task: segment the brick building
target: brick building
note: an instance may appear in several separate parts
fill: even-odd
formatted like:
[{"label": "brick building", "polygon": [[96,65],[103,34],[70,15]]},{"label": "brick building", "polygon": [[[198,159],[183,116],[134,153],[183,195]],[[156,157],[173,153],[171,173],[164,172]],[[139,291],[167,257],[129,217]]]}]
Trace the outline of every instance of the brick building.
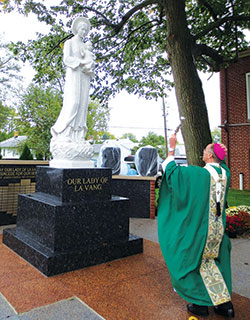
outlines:
[{"label": "brick building", "polygon": [[250,190],[250,50],[245,51],[240,53],[238,61],[220,72],[221,111],[222,135],[222,142],[228,147],[228,165],[231,171],[231,188],[238,189]]}]

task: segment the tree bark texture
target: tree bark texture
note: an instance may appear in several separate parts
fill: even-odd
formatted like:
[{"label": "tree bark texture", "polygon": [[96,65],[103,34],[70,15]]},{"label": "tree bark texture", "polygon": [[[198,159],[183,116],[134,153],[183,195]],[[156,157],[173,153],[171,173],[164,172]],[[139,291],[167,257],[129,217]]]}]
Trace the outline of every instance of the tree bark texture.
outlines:
[{"label": "tree bark texture", "polygon": [[181,129],[185,145],[188,163],[196,165],[202,165],[203,163],[201,158],[203,150],[212,140],[209,125],[207,109],[201,81],[198,74],[192,54],[192,40],[190,32],[187,25],[185,9],[185,0],[163,0],[166,17],[166,25],[168,33],[167,42],[167,51],[174,79],[176,95],[179,111],[180,118],[183,117]]}]

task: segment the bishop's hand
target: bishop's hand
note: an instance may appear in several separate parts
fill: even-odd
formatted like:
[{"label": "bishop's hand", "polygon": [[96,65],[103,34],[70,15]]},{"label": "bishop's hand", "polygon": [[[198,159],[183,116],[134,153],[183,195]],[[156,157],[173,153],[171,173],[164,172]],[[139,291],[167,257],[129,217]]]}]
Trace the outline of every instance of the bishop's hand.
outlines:
[{"label": "bishop's hand", "polygon": [[177,139],[176,134],[173,134],[169,139],[169,148],[171,149],[175,149],[177,143]]}]

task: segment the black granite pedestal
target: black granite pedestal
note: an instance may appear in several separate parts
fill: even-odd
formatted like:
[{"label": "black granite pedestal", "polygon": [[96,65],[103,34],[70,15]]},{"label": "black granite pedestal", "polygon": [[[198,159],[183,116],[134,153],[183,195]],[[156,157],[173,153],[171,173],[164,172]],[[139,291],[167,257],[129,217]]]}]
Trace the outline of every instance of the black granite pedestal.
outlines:
[{"label": "black granite pedestal", "polygon": [[98,169],[94,168],[82,169],[63,169],[47,167],[37,167],[36,193],[19,195],[18,202],[17,228],[12,229],[5,229],[3,233],[3,243],[10,248],[46,275],[50,276],[109,261],[142,252],[143,248],[142,238],[129,234],[129,218],[128,211],[129,199],[111,195],[111,184],[112,174],[111,169]]}]

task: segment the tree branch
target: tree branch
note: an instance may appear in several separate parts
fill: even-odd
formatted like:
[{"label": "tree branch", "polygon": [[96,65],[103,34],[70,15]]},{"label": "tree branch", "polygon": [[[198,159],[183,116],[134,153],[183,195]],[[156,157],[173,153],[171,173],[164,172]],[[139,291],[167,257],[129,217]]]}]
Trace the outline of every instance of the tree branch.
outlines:
[{"label": "tree branch", "polygon": [[202,59],[204,63],[209,66],[211,70],[216,71],[218,67],[217,67],[216,63],[214,63],[210,62],[207,58],[206,60],[203,56],[199,57],[201,58],[201,61]]},{"label": "tree branch", "polygon": [[[231,59],[227,58],[226,58],[218,53],[217,50],[214,49],[204,44],[197,44],[194,46],[193,53],[193,54],[195,58],[199,57],[207,64],[211,67],[213,71],[217,72],[221,70],[221,65],[226,63],[230,63],[234,62],[237,58],[237,57]],[[205,59],[203,55],[204,55],[210,58],[214,63]]]},{"label": "tree branch", "polygon": [[198,0],[198,2],[206,8],[207,8],[207,9],[213,18],[213,19],[217,21],[218,20],[217,18],[217,14],[214,10],[212,6],[211,6],[207,0]]},{"label": "tree branch", "polygon": [[[142,31],[143,33],[142,35],[137,43],[137,44],[134,50],[133,51],[135,52],[139,46],[143,39],[151,28],[152,28],[156,25],[152,25],[152,26],[146,28]],[[124,47],[121,58],[120,63],[119,69],[120,68],[122,63],[124,54],[126,49],[126,47],[129,43],[130,42],[130,38],[128,36],[127,41]]]},{"label": "tree branch", "polygon": [[122,28],[133,14],[145,7],[152,4],[160,4],[160,0],[145,0],[145,1],[137,5],[130,10],[123,16],[121,22],[116,25],[113,27],[116,34],[119,33]]},{"label": "tree branch", "polygon": [[73,37],[73,34],[69,34],[71,35],[68,35],[61,40],[54,46],[48,51],[46,55],[48,55],[52,52],[58,47],[59,47],[60,43],[62,43],[69,39]]},{"label": "tree branch", "polygon": [[203,55],[209,56],[211,58],[218,63],[222,63],[224,62],[224,58],[214,49],[204,44],[196,44],[193,51],[194,56],[197,57]]},{"label": "tree branch", "polygon": [[[239,51],[238,46],[238,40],[237,25],[237,21],[235,21],[234,29],[235,35],[235,40],[236,54],[236,58],[238,58]],[[230,0],[232,11],[234,17],[235,15],[235,10],[233,0]]]},{"label": "tree branch", "polygon": [[236,16],[228,15],[210,24],[201,32],[193,36],[193,39],[196,40],[204,36],[210,32],[212,30],[219,27],[225,23],[229,21],[231,22],[236,21],[250,21],[250,15],[244,15]]},{"label": "tree branch", "polygon": [[[125,39],[125,37],[118,43],[117,43],[106,51],[107,52],[109,52],[115,48],[120,46],[122,43],[126,41],[125,45],[124,46],[124,51],[127,45],[131,40],[130,40],[133,34],[141,29],[154,22],[158,22],[157,24],[152,24],[150,27],[146,28],[143,30],[141,31],[144,32],[145,30],[147,31],[151,29],[159,23],[160,22],[159,21],[155,19],[147,22],[143,24],[137,28],[132,30],[127,36]],[[113,55],[112,51],[109,55],[105,56],[102,57],[105,58],[106,58]],[[104,39],[104,38],[100,40],[100,41]]]},{"label": "tree branch", "polygon": [[84,6],[79,6],[81,10],[84,10],[91,11],[102,17],[103,19],[104,24],[113,28],[115,27],[115,24],[114,24],[106,18],[104,14],[98,10],[95,9],[90,7]]},{"label": "tree branch", "polygon": [[0,68],[6,64],[7,64],[11,61],[12,57],[8,57],[10,58],[7,58],[7,60],[3,61],[0,60]]},{"label": "tree branch", "polygon": [[[100,15],[103,19],[103,23],[113,28],[115,32],[115,34],[118,34],[123,27],[132,15],[136,12],[149,5],[154,4],[160,4],[161,0],[145,0],[145,1],[137,5],[130,10],[123,16],[121,21],[117,24],[114,24],[107,19],[103,13],[93,8],[85,6],[79,6],[81,10],[88,10],[94,12],[98,15]],[[68,35],[59,42],[52,48],[48,51],[47,55],[48,55],[63,42],[68,39],[69,39],[74,35]],[[155,22],[157,20],[153,20],[144,24],[138,28],[132,31],[131,32],[128,36],[129,39],[131,35],[142,27],[149,23]]]},{"label": "tree branch", "polygon": [[149,6],[147,5],[156,4],[160,4],[161,2],[161,0],[145,0],[145,1],[135,6],[130,10],[123,16],[121,21],[117,24],[112,23],[111,21],[107,19],[105,15],[101,12],[100,11],[90,7],[84,6],[80,6],[78,7],[82,10],[86,10],[91,11],[95,13],[103,18],[103,23],[106,25],[111,27],[115,32],[115,34],[118,34],[123,27],[132,15],[143,8]]},{"label": "tree branch", "polygon": [[[154,20],[151,20],[141,25],[137,28],[132,30],[128,35],[127,38],[128,38],[134,33],[142,28],[147,25],[154,22],[158,22],[159,25],[160,21],[156,19],[152,19]],[[98,42],[112,38],[113,38],[113,35],[109,35],[106,37],[102,38],[95,42],[95,43]],[[124,41],[122,40],[120,43],[121,43]]]},{"label": "tree branch", "polygon": [[153,25],[149,27],[142,31],[144,31],[144,32],[140,39],[140,42],[139,40],[134,50],[134,53],[138,48],[143,39],[146,35],[150,29],[157,25],[156,23],[155,25]]}]

